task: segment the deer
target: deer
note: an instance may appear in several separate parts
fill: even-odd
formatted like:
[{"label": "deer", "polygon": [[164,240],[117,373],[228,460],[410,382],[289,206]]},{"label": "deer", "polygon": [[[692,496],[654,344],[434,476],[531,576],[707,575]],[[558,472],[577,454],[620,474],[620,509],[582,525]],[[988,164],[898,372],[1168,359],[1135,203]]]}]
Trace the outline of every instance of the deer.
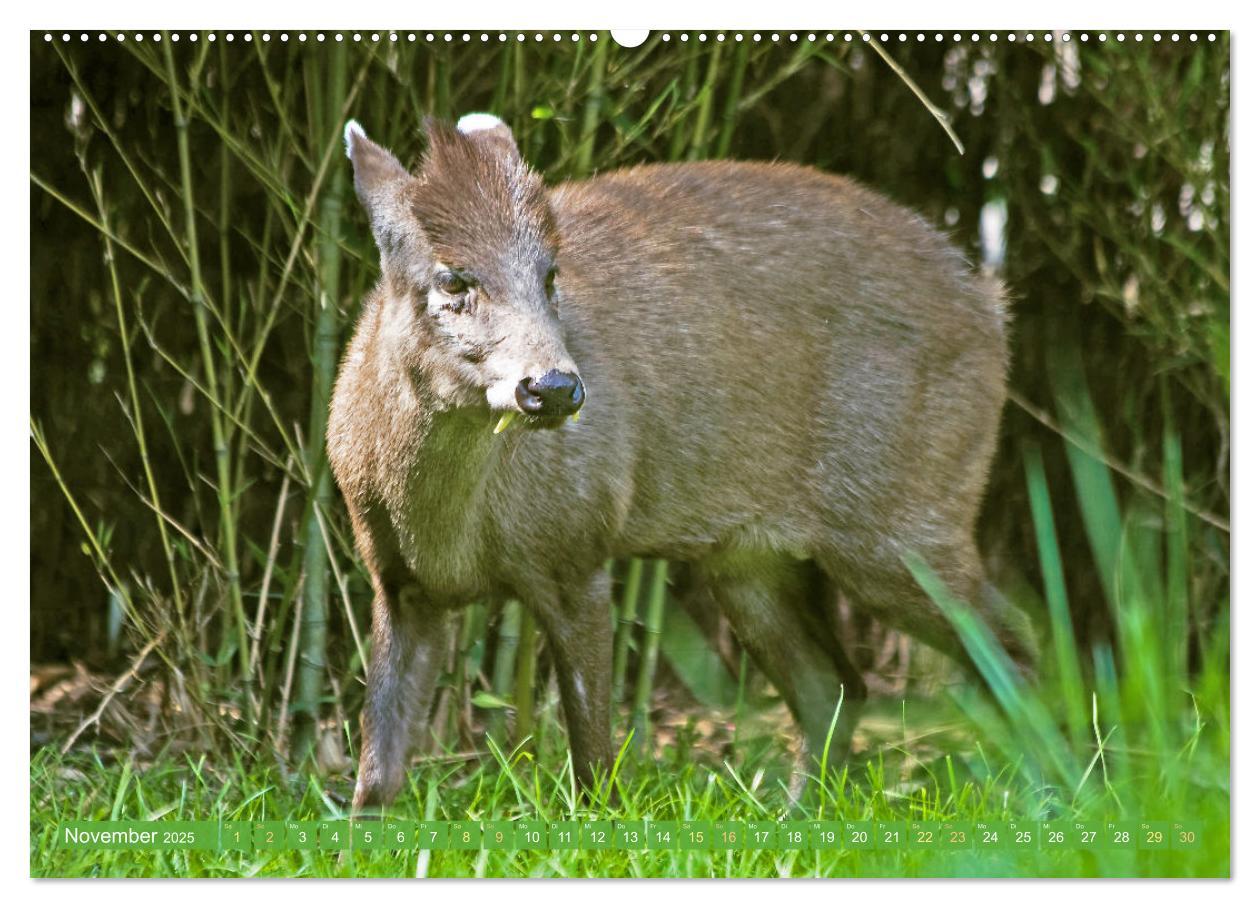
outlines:
[{"label": "deer", "polygon": [[551,186],[523,158],[510,128],[495,115],[478,113],[451,123],[426,117],[424,152],[413,172],[351,120],[343,132],[356,190],[380,255],[380,278],[364,300],[331,397],[326,450],[373,593],[371,642],[353,806],[357,810],[390,804],[405,781],[411,750],[426,728],[438,676],[452,645],[453,616],[469,602],[517,599],[535,616],[551,653],[576,777],[586,787],[612,765],[610,559],[636,557],[682,562],[785,702],[813,758],[845,759],[867,691],[862,677],[830,622],[836,597],[966,664],[968,655],[949,617],[915,580],[906,558],[920,558],[958,602],[967,603],[1022,671],[1034,666],[1037,648],[1027,620],[987,580],[974,536],[1006,393],[1008,310],[1001,283],[974,272],[964,255],[922,217],[849,178],[790,163],[716,161],[641,164]]}]

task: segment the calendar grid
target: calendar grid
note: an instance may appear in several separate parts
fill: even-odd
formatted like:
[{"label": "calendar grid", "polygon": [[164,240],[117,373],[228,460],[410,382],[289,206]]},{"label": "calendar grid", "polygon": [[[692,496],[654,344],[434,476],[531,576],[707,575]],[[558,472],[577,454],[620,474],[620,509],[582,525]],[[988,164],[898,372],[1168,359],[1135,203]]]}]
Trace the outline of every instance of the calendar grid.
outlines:
[{"label": "calendar grid", "polygon": [[1203,824],[1192,821],[1052,821],[792,820],[663,820],[659,819],[549,820],[525,819],[432,821],[341,819],[306,821],[283,820],[159,821],[71,821],[58,826],[56,847],[84,850],[167,850],[245,852],[320,850],[379,851],[509,851],[532,850],[569,851],[708,851],[731,850],[903,851],[920,852],[1182,850],[1197,848],[1203,839]]}]

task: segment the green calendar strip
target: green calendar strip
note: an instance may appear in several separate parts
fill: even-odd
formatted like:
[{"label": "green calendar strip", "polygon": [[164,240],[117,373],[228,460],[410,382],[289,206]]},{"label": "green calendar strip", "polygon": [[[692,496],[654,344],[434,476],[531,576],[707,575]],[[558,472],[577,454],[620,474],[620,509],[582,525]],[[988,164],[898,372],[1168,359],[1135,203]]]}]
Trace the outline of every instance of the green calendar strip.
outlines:
[{"label": "green calendar strip", "polygon": [[197,850],[250,853],[291,850],[406,851],[414,850],[493,851],[534,850],[567,851],[627,850],[638,851],[712,851],[716,850],[977,852],[1030,849],[1043,852],[1127,850],[1188,850],[1200,847],[1204,825],[1191,821],[1124,821],[1088,822],[807,820],[803,821],[684,821],[649,819],[571,820],[424,821],[339,819],[305,822],[284,820],[160,821],[72,821],[58,825],[57,847],[84,850]]}]

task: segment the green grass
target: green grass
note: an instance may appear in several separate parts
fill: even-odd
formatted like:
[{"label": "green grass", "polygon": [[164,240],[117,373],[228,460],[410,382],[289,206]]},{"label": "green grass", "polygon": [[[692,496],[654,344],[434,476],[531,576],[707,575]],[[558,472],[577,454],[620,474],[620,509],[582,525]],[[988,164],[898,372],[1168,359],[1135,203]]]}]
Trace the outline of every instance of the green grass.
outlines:
[{"label": "green grass", "polygon": [[[786,764],[771,762],[759,772],[681,760],[676,753],[622,772],[614,782],[616,798],[603,804],[577,798],[567,763],[542,765],[524,754],[479,764],[433,763],[414,774],[391,814],[401,818],[566,820],[632,818],[710,820],[903,819],[978,821],[1024,819],[1029,808],[1054,818],[1054,802],[1022,782],[1015,767],[990,772],[977,752],[952,754],[921,763],[911,753],[895,750],[832,777],[822,793],[815,778],[799,805],[786,794]],[[273,770],[235,766],[213,768],[206,759],[173,760],[141,771],[84,757],[65,761],[47,750],[35,757],[32,769],[32,876],[62,877],[407,877],[416,875],[419,851],[370,853],[286,851],[246,855],[232,852],[85,852],[57,849],[53,843],[58,822],[75,819],[344,819],[345,812],[315,777],[284,778]],[[1214,876],[1228,873],[1228,830],[1218,809],[1208,818],[1202,847],[1192,851],[969,853],[777,851],[695,852],[431,851],[423,858],[426,875],[437,877],[693,877]],[[348,795],[350,783],[341,781],[330,789]]]}]

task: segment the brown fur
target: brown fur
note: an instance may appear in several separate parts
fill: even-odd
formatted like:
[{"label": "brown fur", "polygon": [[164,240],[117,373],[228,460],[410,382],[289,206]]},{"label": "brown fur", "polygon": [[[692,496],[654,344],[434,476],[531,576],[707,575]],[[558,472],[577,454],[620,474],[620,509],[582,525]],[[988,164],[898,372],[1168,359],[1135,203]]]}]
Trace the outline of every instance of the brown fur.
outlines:
[{"label": "brown fur", "polygon": [[[329,451],[375,591],[374,638],[355,805],[386,803],[401,785],[412,736],[427,715],[435,676],[450,640],[450,611],[478,598],[517,597],[536,613],[554,655],[576,768],[584,781],[611,757],[609,687],[611,636],[606,559],[640,555],[689,562],[757,662],[783,694],[817,754],[843,688],[845,703],[832,751],[844,754],[864,692],[860,676],[828,632],[826,606],[840,590],[857,606],[949,653],[962,654],[948,622],[909,576],[902,558],[918,552],[962,599],[975,604],[1020,664],[1033,654],[1021,619],[985,588],[973,532],[1005,395],[1005,312],[999,289],[974,277],[962,256],[921,218],[847,179],[792,165],[718,162],[642,166],[547,190],[519,158],[506,127],[466,135],[431,125],[429,152],[414,177],[361,134],[349,139],[356,180],[382,251],[382,280],[369,296],[337,381],[329,427]],[[531,421],[522,416],[500,436],[492,432],[505,398],[486,391],[554,368],[580,372],[588,397],[578,422]],[[451,313],[430,286],[435,260],[477,276],[465,311]],[[551,264],[559,266],[554,300],[543,289]]]}]

